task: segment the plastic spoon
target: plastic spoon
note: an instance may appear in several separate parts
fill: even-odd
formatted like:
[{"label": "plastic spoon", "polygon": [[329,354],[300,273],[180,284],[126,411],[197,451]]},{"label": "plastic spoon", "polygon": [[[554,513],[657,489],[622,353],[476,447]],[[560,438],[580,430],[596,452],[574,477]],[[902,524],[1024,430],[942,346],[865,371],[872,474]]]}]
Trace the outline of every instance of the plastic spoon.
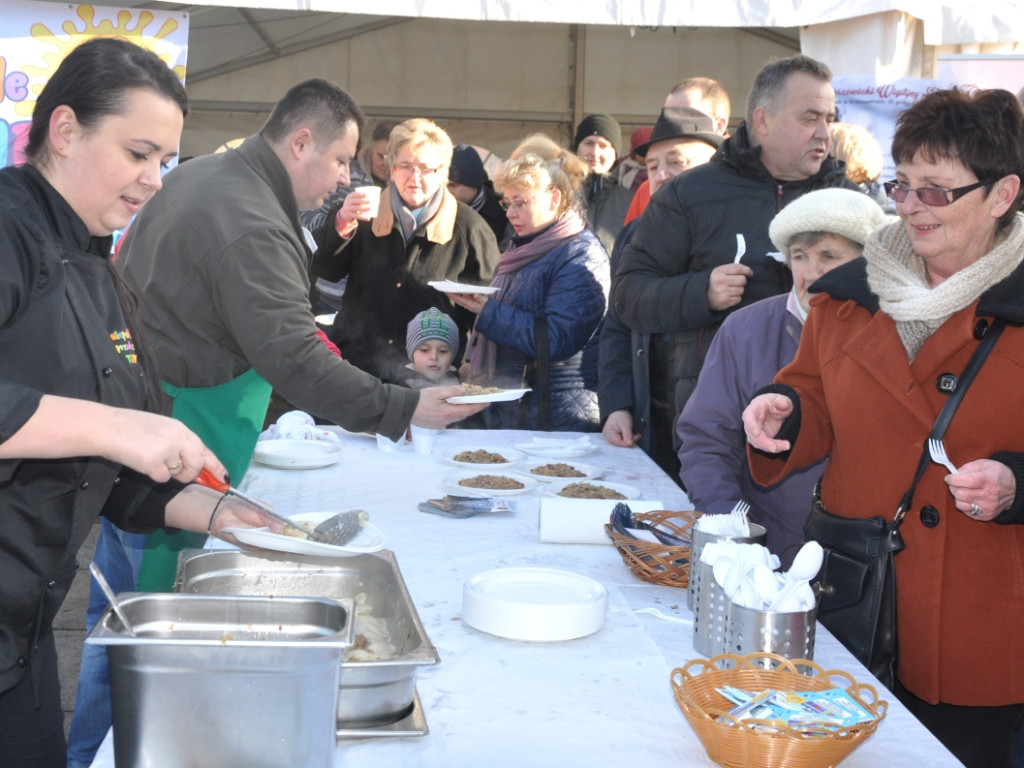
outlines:
[{"label": "plastic spoon", "polygon": [[125,614],[122,609],[120,603],[112,589],[95,562],[90,562],[89,569],[107,598],[126,631],[131,636],[135,638],[136,634]]},{"label": "plastic spoon", "polygon": [[776,595],[768,610],[777,610],[800,585],[807,583],[819,573],[822,564],[823,556],[823,550],[820,544],[815,541],[809,541],[803,545],[794,558],[791,568],[785,573],[785,583]]},{"label": "plastic spoon", "polygon": [[757,564],[750,569],[749,575],[752,581],[763,606],[767,606],[771,605],[780,587],[778,578],[773,570],[766,565],[761,564]]}]

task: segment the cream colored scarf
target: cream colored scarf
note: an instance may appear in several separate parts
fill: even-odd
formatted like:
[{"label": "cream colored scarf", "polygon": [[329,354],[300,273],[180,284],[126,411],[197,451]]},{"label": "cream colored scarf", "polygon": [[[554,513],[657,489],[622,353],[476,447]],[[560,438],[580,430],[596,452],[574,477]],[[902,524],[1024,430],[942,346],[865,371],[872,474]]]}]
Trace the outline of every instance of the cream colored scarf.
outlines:
[{"label": "cream colored scarf", "polygon": [[932,333],[956,312],[973,303],[988,289],[1009,276],[1024,258],[1024,214],[1018,213],[1009,227],[999,233],[994,248],[972,264],[956,272],[938,286],[932,287],[928,284],[923,260],[913,252],[903,221],[877,230],[869,239],[864,249],[869,287],[878,296],[881,309],[894,319],[899,335],[911,362]]}]

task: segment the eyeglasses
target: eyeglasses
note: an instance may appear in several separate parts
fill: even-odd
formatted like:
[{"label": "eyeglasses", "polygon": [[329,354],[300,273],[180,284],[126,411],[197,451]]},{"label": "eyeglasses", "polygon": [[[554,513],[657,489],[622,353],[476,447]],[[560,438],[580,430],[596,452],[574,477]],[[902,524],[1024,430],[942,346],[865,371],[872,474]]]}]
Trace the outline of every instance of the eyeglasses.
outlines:
[{"label": "eyeglasses", "polygon": [[943,207],[951,204],[961,197],[978,188],[994,182],[990,179],[953,189],[947,189],[940,187],[921,187],[914,189],[895,180],[883,183],[887,196],[897,203],[905,202],[910,193],[914,192],[922,204],[932,207]]},{"label": "eyeglasses", "polygon": [[422,179],[434,175],[440,171],[440,167],[430,167],[404,162],[395,164],[395,170],[405,174],[410,175],[417,173]]},{"label": "eyeglasses", "polygon": [[501,199],[499,203],[503,210],[507,211],[513,209],[518,212],[521,212],[532,205],[534,199],[541,194],[550,190],[550,189],[540,191],[522,200],[513,200]]}]

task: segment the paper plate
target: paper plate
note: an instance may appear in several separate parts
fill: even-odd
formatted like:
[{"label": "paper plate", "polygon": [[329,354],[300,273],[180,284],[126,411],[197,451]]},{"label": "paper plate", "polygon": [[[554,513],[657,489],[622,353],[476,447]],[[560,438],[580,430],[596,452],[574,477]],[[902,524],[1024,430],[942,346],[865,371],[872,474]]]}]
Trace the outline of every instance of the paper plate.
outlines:
[{"label": "paper plate", "polygon": [[469,395],[455,396],[447,398],[447,402],[454,404],[464,404],[483,403],[511,401],[520,399],[525,393],[531,391],[528,387],[525,389],[508,389],[493,393],[474,395]]},{"label": "paper plate", "polygon": [[254,461],[267,466],[285,469],[305,469],[326,467],[335,463],[339,460],[341,453],[340,445],[323,440],[299,440],[279,439],[258,442],[253,455]]},{"label": "paper plate", "polygon": [[586,636],[598,631],[604,624],[609,594],[603,585],[588,577],[562,570],[533,567],[511,567],[486,571],[473,576],[464,583],[462,617],[470,627],[499,637],[528,642],[558,642]]},{"label": "paper plate", "polygon": [[[491,448],[481,447],[479,448],[460,448],[445,450],[440,455],[443,460],[456,466],[476,470],[478,474],[487,469],[507,469],[525,458],[525,453],[506,448]],[[502,463],[481,463],[456,460],[455,456],[462,453],[481,449],[501,456],[509,460]]]},{"label": "paper plate", "polygon": [[577,480],[573,481],[564,481],[557,483],[548,483],[544,489],[544,493],[549,496],[560,498],[580,498],[574,497],[561,496],[560,492],[565,486],[573,482],[586,482],[593,485],[616,491],[626,497],[626,500],[632,500],[639,499],[643,493],[637,488],[626,484],[594,480]]},{"label": "paper plate", "polygon": [[449,293],[473,294],[488,295],[496,293],[501,289],[491,286],[482,286],[460,283],[448,280],[441,281],[427,281],[429,285],[442,292]]},{"label": "paper plate", "polygon": [[[234,535],[239,542],[252,546],[285,553],[340,557],[376,552],[384,547],[385,539],[384,533],[369,522],[358,535],[343,547],[284,535],[272,532],[266,528],[238,528],[230,527],[222,529]],[[288,516],[293,522],[322,522],[338,511],[305,513]]]},{"label": "paper plate", "polygon": [[535,439],[534,441],[523,443],[517,443],[514,447],[529,455],[541,458],[558,458],[563,459],[578,458],[596,452],[597,446],[588,439],[584,441],[567,439]]},{"label": "paper plate", "polygon": [[[593,466],[571,460],[555,458],[541,460],[537,459],[524,462],[516,466],[516,470],[543,483],[561,483],[587,480],[597,478],[602,474],[603,470]],[[533,469],[550,464],[565,464],[582,473],[584,477],[570,477],[546,475],[535,473]]]},{"label": "paper plate", "polygon": [[[447,491],[453,494],[498,497],[516,495],[526,493],[537,488],[539,484],[536,480],[513,472],[490,469],[485,465],[478,465],[474,470],[450,475],[444,478],[444,484]],[[461,479],[474,477],[479,475],[497,475],[514,480],[522,484],[522,488],[504,490],[500,489],[488,489],[465,486],[458,484]]]}]

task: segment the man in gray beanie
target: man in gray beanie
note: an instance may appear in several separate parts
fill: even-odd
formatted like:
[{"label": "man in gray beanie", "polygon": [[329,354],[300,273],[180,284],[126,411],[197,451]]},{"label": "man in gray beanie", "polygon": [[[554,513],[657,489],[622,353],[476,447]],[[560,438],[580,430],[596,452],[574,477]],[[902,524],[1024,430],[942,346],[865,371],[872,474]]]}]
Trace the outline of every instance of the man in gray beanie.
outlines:
[{"label": "man in gray beanie", "polygon": [[616,237],[621,229],[632,195],[631,191],[620,186],[616,175],[612,171],[619,156],[622,139],[620,124],[609,114],[592,114],[584,118],[577,126],[571,149],[590,167],[590,174],[584,185],[584,192],[588,222],[604,246],[607,253],[610,254]]}]

